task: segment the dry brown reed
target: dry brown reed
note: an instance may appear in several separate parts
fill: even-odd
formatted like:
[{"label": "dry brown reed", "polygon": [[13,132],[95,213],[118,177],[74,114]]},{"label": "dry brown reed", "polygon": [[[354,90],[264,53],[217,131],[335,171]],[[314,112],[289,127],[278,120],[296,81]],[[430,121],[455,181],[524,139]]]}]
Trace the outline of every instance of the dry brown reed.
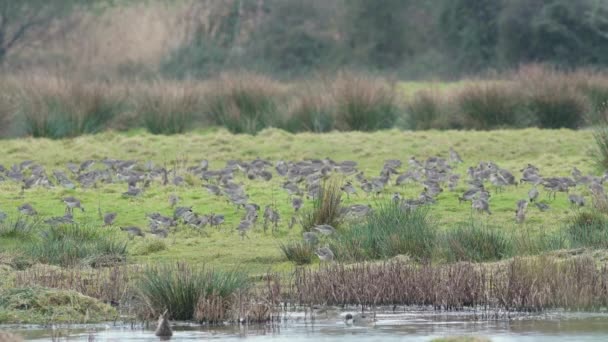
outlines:
[{"label": "dry brown reed", "polygon": [[508,262],[491,265],[468,263],[459,263],[444,265],[419,265],[391,262],[380,264],[358,264],[350,266],[339,264],[328,265],[316,271],[304,268],[296,270],[292,300],[299,305],[358,305],[367,306],[390,305],[431,305],[437,309],[454,310],[466,307],[480,307],[490,310],[504,309],[518,311],[541,310],[550,308],[597,309],[608,304],[608,267],[603,265],[599,267],[591,257],[580,257],[564,260],[547,257],[532,259],[517,258]]},{"label": "dry brown reed", "polygon": [[105,268],[71,268],[67,269],[54,266],[44,265],[36,265],[21,271],[15,272],[15,287],[25,287],[38,286],[57,289],[68,290],[74,290],[91,297],[96,298],[105,302],[122,302],[130,287],[130,283],[140,270],[137,266],[117,265]]},{"label": "dry brown reed", "polygon": [[392,128],[395,124],[400,114],[400,105],[399,107],[395,83],[381,77],[374,77],[352,72],[341,72],[335,77],[330,86],[336,112],[337,125],[339,129],[347,131],[353,130],[362,131],[369,131]]}]

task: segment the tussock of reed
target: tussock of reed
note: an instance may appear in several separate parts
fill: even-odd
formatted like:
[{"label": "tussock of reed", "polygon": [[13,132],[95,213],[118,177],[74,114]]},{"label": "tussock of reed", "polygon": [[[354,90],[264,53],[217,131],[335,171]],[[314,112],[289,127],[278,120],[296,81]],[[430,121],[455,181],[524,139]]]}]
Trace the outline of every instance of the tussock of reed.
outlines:
[{"label": "tussock of reed", "polygon": [[511,85],[504,83],[482,83],[465,86],[458,94],[455,100],[459,111],[464,121],[464,126],[468,128],[485,130],[506,127],[522,127],[526,125],[521,123],[524,117],[519,115],[523,106],[521,102],[521,97]]},{"label": "tussock of reed", "polygon": [[293,241],[288,243],[280,243],[279,247],[286,259],[292,262],[297,265],[303,265],[311,263],[315,255],[315,251],[314,246],[306,242],[302,241]]},{"label": "tussock of reed", "polygon": [[343,220],[341,200],[342,194],[340,179],[332,178],[323,182],[313,202],[313,207],[307,210],[303,214],[303,219],[302,226],[305,231],[309,231],[316,225],[328,224],[337,229],[341,224]]},{"label": "tussock of reed", "polygon": [[215,124],[226,128],[233,133],[240,133],[255,134],[265,128],[272,127],[279,127],[281,122],[279,111],[285,89],[281,84],[267,77],[253,74],[222,74],[219,78],[209,83],[209,92],[205,95],[207,117]]},{"label": "tussock of reed", "polygon": [[417,260],[431,260],[436,243],[436,227],[430,219],[425,209],[403,210],[397,203],[391,202],[381,203],[375,207],[374,211],[366,217],[364,221],[347,229],[338,237],[332,246],[338,260],[362,261],[388,258],[399,255],[406,255]]},{"label": "tussock of reed", "polygon": [[334,105],[326,83],[321,81],[313,83],[307,83],[302,86],[295,89],[298,93],[292,97],[287,110],[288,115],[282,127],[291,133],[304,132],[316,132],[314,133],[328,132],[334,129],[336,122]]},{"label": "tussock of reed", "polygon": [[401,113],[396,94],[395,84],[383,78],[366,76],[359,74],[343,72],[338,75],[331,85],[333,98],[336,110],[337,125],[339,129],[347,131],[353,130],[360,131],[371,131],[392,128],[395,124]]},{"label": "tussock of reed", "polygon": [[460,128],[458,124],[454,122],[450,122],[449,106],[448,101],[444,100],[440,93],[436,91],[425,91],[417,91],[414,96],[407,104],[406,108],[405,127],[412,130],[446,129],[449,128]]},{"label": "tussock of reed", "polygon": [[351,265],[335,264],[327,265],[316,271],[309,269],[296,269],[292,301],[302,305],[361,305],[365,306],[388,305],[429,305],[441,310],[455,310],[467,307],[482,307],[487,310],[533,311],[552,308],[598,309],[608,304],[608,268],[604,265],[599,267],[591,257],[579,257],[563,260],[546,257],[529,259],[517,258],[507,262],[487,266],[465,262],[445,265],[420,265],[391,262],[380,264],[359,264]]},{"label": "tussock of reed", "polygon": [[54,227],[50,227],[42,233],[43,237],[38,240],[26,245],[24,249],[24,254],[36,261],[41,263],[64,266],[71,266],[86,265],[96,267],[103,266],[125,261],[127,257],[127,243],[117,238],[113,232],[108,230],[102,230],[94,226],[74,224]]},{"label": "tussock of reed", "polygon": [[488,227],[472,220],[473,221],[460,225],[456,228],[445,233],[445,249],[447,260],[451,262],[462,261],[478,262],[499,260],[507,258],[511,256],[513,252],[513,247],[511,239],[506,234],[499,230]]},{"label": "tussock of reed", "polygon": [[237,271],[228,272],[202,268],[194,268],[182,263],[157,266],[149,266],[144,269],[142,276],[137,285],[140,299],[146,304],[147,310],[139,314],[152,318],[167,309],[172,319],[181,320],[197,320],[202,322],[215,323],[229,319],[231,315],[231,305],[234,301],[236,295],[246,293],[251,287],[245,274]]},{"label": "tussock of reed", "polygon": [[187,81],[178,82],[158,81],[152,84],[140,85],[136,91],[136,113],[140,116],[144,126],[150,133],[157,134],[180,134],[192,129],[204,122],[203,117],[203,108],[201,102],[201,98],[205,92],[202,85]]},{"label": "tussock of reed", "polygon": [[96,82],[88,82],[78,79],[66,79],[47,76],[23,79],[19,91],[19,106],[17,113],[23,120],[26,134],[36,137],[44,137],[56,139],[95,133],[108,129],[112,124],[113,119],[124,111],[125,101],[124,91],[115,84]]},{"label": "tussock of reed", "polygon": [[140,270],[138,266],[116,265],[110,267],[93,269],[89,268],[73,268],[67,269],[46,265],[34,265],[34,266],[15,273],[15,279],[14,283],[15,287],[21,287],[36,286],[48,288],[67,290],[73,290],[83,294],[100,300],[107,303],[114,302],[122,302],[126,295],[130,289],[130,283],[135,277]]}]

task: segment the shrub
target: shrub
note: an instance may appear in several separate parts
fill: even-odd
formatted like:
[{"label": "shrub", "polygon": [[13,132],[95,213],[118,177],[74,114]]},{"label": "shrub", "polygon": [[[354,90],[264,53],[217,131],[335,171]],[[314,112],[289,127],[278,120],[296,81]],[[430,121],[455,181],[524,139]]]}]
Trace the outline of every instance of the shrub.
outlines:
[{"label": "shrub", "polygon": [[42,233],[43,236],[41,240],[36,241],[26,246],[25,253],[39,262],[49,264],[67,267],[81,264],[93,266],[101,266],[109,263],[113,263],[125,261],[127,256],[127,243],[119,240],[115,236],[111,230],[100,230],[99,227],[75,224],[52,227]]},{"label": "shrub", "polygon": [[343,219],[341,202],[342,192],[339,179],[334,178],[329,180],[324,181],[313,201],[313,206],[303,213],[303,219],[302,226],[305,231],[310,231],[315,225],[328,224],[337,229],[341,224]]},{"label": "shrub", "polygon": [[36,137],[45,137],[57,139],[95,133],[107,129],[114,118],[124,110],[124,101],[121,95],[107,84],[95,83],[87,83],[77,80],[68,81],[59,79],[39,79],[34,81],[26,82],[21,90],[20,103],[18,113],[24,120],[26,133]]},{"label": "shrub", "polygon": [[279,246],[282,252],[288,260],[298,265],[310,264],[312,261],[315,254],[314,247],[310,244],[303,241],[296,241],[285,244],[281,243]]},{"label": "shrub", "polygon": [[359,261],[392,257],[398,255],[407,255],[417,260],[427,260],[431,258],[435,246],[436,234],[436,225],[429,219],[427,209],[420,209],[408,211],[402,209],[398,204],[392,202],[381,204],[370,214],[366,217],[365,221],[346,230],[338,237],[333,249],[337,258],[342,258],[346,260]]},{"label": "shrub", "polygon": [[206,115],[215,124],[226,127],[231,133],[240,133],[255,134],[266,127],[279,127],[279,111],[282,92],[282,86],[268,78],[251,74],[244,75],[222,75],[218,80],[211,82],[211,88],[206,98]]},{"label": "shrub", "polygon": [[462,91],[457,94],[456,104],[459,115],[461,115],[467,128],[487,130],[502,127],[522,125],[519,115],[521,108],[519,104],[521,98],[509,85],[501,84],[486,83],[486,84],[467,85]]},{"label": "shrub", "polygon": [[392,128],[395,124],[400,114],[400,109],[397,102],[395,86],[386,80],[381,78],[375,78],[346,73],[341,73],[332,84],[333,101],[335,102],[336,110],[337,126],[342,130],[372,131],[382,129]]},{"label": "shrub", "polygon": [[165,81],[161,83],[157,83],[138,96],[137,103],[137,111],[143,120],[144,127],[151,133],[156,134],[180,134],[195,127],[195,121],[201,117],[201,109],[199,101],[200,95],[194,85],[188,82],[184,81],[180,84],[176,84]]},{"label": "shrub", "polygon": [[[208,270],[204,268],[196,269],[182,263],[176,264],[156,266],[149,266],[143,271],[143,275],[137,286],[141,298],[156,315],[168,310],[171,318],[177,320],[190,320],[195,319],[195,310],[200,299],[221,298],[221,305],[217,310],[227,311],[233,296],[239,291],[249,290],[250,284],[246,274],[238,271],[225,272],[227,271]],[[214,314],[199,312],[198,320],[205,321],[204,317]]]},{"label": "shrub", "polygon": [[566,230],[570,241],[570,245],[572,248],[583,247],[606,248],[608,247],[608,220],[605,215],[597,212],[580,212],[573,217],[567,225]]},{"label": "shrub", "polygon": [[451,262],[462,261],[478,262],[499,260],[512,256],[513,246],[511,241],[505,234],[498,230],[487,227],[473,221],[466,224],[462,224],[455,229],[445,233],[445,249],[447,260]]}]

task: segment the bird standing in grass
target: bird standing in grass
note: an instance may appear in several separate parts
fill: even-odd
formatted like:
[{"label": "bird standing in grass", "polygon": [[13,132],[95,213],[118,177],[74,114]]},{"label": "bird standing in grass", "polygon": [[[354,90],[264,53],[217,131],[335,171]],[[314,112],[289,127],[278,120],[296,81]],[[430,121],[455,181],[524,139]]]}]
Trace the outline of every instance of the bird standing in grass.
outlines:
[{"label": "bird standing in grass", "polygon": [[63,201],[66,205],[66,211],[70,213],[73,213],[73,209],[76,208],[80,209],[83,213],[85,211],[84,207],[82,207],[80,200],[72,196],[70,196],[62,199]]},{"label": "bird standing in grass", "polygon": [[316,250],[315,254],[318,256],[321,261],[329,262],[334,260],[334,254],[329,247],[321,247]]},{"label": "bird standing in grass", "polygon": [[536,187],[531,188],[528,193],[529,201],[532,202],[533,202],[538,198],[539,194],[539,193]]},{"label": "bird standing in grass", "polygon": [[331,235],[335,233],[336,232],[335,228],[330,225],[326,224],[321,224],[323,225],[317,225],[313,227],[313,229],[324,235]]},{"label": "bird standing in grass", "polygon": [[104,226],[111,226],[114,222],[117,216],[117,213],[115,212],[111,212],[113,213],[106,213],[103,218],[104,224]]},{"label": "bird standing in grass", "polygon": [[18,209],[21,214],[29,216],[33,216],[37,215],[37,211],[35,210],[31,204],[27,203],[24,204],[18,207]]}]

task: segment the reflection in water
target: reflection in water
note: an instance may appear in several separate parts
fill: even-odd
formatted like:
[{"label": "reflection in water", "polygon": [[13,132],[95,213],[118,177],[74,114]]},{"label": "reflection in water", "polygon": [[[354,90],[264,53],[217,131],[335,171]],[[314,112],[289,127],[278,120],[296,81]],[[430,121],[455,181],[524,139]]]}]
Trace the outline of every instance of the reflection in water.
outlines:
[{"label": "reflection in water", "polygon": [[[245,339],[253,341],[340,341],[344,340],[371,341],[428,341],[435,337],[459,335],[472,335],[489,337],[494,342],[535,341],[560,342],[573,341],[608,341],[608,313],[576,313],[556,312],[491,320],[481,319],[477,312],[439,314],[432,311],[421,310],[396,313],[378,313],[374,325],[351,325],[344,322],[344,313],[325,315],[314,320],[305,320],[301,313],[290,314],[283,323],[263,325],[233,325],[209,327],[182,323],[173,323],[174,334],[170,341],[187,341],[210,340],[235,341]],[[158,337],[154,336],[154,327],[133,329],[130,325],[109,325],[70,326],[68,332],[70,341],[159,341]],[[47,341],[58,332],[35,326],[2,326],[0,329],[17,332],[29,340]]]}]

